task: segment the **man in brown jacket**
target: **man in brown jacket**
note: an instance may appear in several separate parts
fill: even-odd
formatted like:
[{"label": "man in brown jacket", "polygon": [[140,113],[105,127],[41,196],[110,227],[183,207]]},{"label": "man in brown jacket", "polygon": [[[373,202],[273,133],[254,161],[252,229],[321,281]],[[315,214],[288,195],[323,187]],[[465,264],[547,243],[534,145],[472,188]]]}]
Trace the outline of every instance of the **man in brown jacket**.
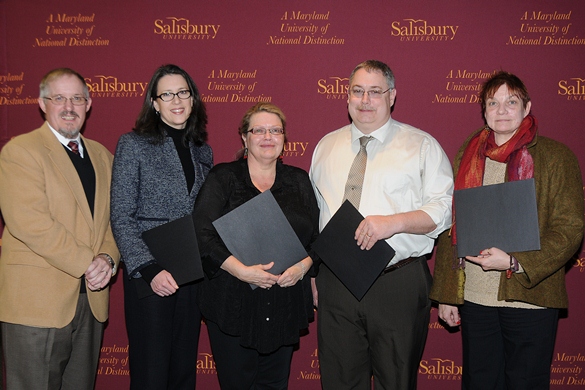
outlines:
[{"label": "man in brown jacket", "polygon": [[46,122],[37,130],[15,137],[0,152],[0,208],[5,221],[0,262],[0,321],[8,389],[92,389],[94,384],[104,324],[108,317],[109,283],[117,268],[119,254],[110,229],[110,188],[112,155],[104,146],[79,135],[91,103],[88,88],[82,76],[70,69],[63,68],[50,71],[40,83],[39,106],[45,114]]}]

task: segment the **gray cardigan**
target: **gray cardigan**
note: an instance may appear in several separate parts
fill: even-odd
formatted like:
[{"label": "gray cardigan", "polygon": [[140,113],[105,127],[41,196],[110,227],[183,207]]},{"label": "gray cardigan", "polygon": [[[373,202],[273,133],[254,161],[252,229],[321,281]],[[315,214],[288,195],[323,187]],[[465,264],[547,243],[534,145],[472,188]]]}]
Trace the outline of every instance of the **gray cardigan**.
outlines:
[{"label": "gray cardigan", "polygon": [[188,193],[184,172],[174,142],[170,137],[165,137],[163,144],[153,145],[149,138],[132,132],[121,136],[117,146],[113,165],[111,195],[111,223],[114,236],[129,276],[136,278],[141,277],[140,270],[147,266],[156,262],[141,236],[142,232],[192,213],[194,203],[200,188],[213,164],[212,150],[208,144],[198,147],[191,144],[191,154],[195,171],[195,180],[192,190]]}]

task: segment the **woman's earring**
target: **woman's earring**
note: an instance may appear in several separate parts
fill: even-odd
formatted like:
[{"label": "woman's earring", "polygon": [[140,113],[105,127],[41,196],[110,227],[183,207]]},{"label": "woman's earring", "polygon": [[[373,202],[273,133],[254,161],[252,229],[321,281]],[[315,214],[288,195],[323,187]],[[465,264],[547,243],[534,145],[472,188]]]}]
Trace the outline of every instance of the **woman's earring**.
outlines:
[{"label": "woman's earring", "polygon": [[243,158],[246,159],[248,158],[248,149],[246,146],[244,149],[244,153]]}]

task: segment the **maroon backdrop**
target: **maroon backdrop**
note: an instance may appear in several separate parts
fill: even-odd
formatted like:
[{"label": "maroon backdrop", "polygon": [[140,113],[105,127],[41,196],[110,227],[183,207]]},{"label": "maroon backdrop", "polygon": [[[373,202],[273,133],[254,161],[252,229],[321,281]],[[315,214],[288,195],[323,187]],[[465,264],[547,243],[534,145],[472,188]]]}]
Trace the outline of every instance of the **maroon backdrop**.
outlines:
[{"label": "maroon backdrop", "polygon": [[[346,104],[347,77],[356,64],[366,59],[378,59],[388,63],[396,74],[398,93],[393,117],[429,132],[437,138],[451,158],[469,133],[483,124],[476,93],[482,80],[491,72],[502,69],[516,73],[526,83],[533,101],[532,111],[540,122],[540,133],[565,143],[576,153],[585,172],[585,138],[581,132],[585,129],[585,1],[497,0],[486,2],[420,0],[362,1],[337,0],[276,2],[267,0],[210,2],[179,0],[172,2],[135,0],[90,2],[66,0],[0,0],[0,146],[12,137],[39,127],[43,120],[37,102],[39,79],[52,68],[70,66],[86,77],[94,101],[84,134],[103,143],[113,152],[120,134],[130,131],[143,100],[145,88],[154,70],[163,63],[174,63],[186,69],[197,82],[209,112],[209,142],[215,152],[215,163],[231,160],[241,143],[236,130],[244,111],[260,99],[278,104],[288,116],[289,141],[285,148],[285,162],[308,169],[314,146],[323,135],[348,123]],[[582,250],[568,267],[567,279],[571,306],[561,319],[551,372],[553,389],[563,389],[585,384],[585,343],[580,334],[585,321],[584,306],[585,260]],[[439,324],[434,308],[427,345],[419,371],[419,389],[458,389],[461,377],[461,349],[459,332],[450,333]],[[96,389],[123,389],[128,387],[127,341],[124,324],[122,282],[118,276],[113,283],[110,319],[106,329]],[[318,389],[320,385],[315,323],[293,358],[290,389]],[[201,336],[198,366],[200,388],[219,389],[205,327]]]}]

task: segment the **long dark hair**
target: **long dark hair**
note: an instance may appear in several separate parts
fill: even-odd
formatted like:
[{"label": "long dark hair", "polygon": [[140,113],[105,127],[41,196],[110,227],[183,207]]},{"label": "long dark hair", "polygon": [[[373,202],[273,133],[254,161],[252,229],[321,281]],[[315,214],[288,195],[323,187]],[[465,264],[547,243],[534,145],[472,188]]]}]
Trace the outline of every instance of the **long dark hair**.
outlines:
[{"label": "long dark hair", "polygon": [[186,71],[176,65],[168,64],[160,67],[156,70],[148,86],[143,105],[135,124],[133,131],[143,136],[151,137],[154,144],[161,144],[164,140],[166,134],[160,125],[161,119],[154,109],[153,100],[158,94],[157,89],[159,80],[163,77],[169,75],[179,75],[183,77],[187,83],[191,93],[193,105],[191,113],[186,123],[183,141],[186,146],[190,141],[199,146],[203,145],[207,140],[208,133],[206,129],[207,121],[207,116],[205,106],[202,100],[197,87],[193,80]]}]

